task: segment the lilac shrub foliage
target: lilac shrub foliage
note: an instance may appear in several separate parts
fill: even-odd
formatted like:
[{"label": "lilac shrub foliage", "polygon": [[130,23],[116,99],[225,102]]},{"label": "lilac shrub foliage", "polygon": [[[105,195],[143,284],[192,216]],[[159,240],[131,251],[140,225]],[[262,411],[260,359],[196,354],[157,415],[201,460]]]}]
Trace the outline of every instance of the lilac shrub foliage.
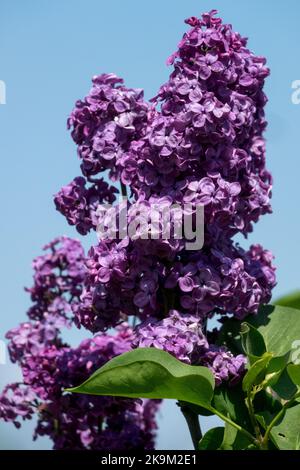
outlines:
[{"label": "lilac shrub foliage", "polygon": [[[263,90],[264,82],[269,73],[265,59],[247,50],[247,41],[211,11],[198,18],[192,17],[185,21],[190,26],[167,63],[173,68],[170,77],[150,102],[145,102],[142,90],[127,88],[114,73],[93,77],[91,90],[85,98],[77,102],[68,120],[68,127],[78,150],[82,173],[55,195],[55,206],[82,235],[95,231],[100,220],[97,208],[102,203],[114,203],[114,210],[118,209],[117,187],[126,188],[129,218],[134,219],[139,207],[182,205],[190,202],[193,211],[201,203],[205,209],[205,242],[201,251],[187,251],[184,240],[162,238],[150,239],[113,237],[99,240],[85,256],[79,242],[65,238],[54,241],[45,255],[34,261],[34,287],[29,290],[33,303],[28,313],[29,321],[8,333],[10,357],[22,367],[24,384],[8,386],[0,400],[0,416],[19,424],[18,418],[30,418],[36,409],[39,416],[35,434],[50,434],[56,448],[69,447],[107,448],[137,446],[152,447],[157,403],[62,394],[63,388],[78,385],[95,369],[112,357],[134,347],[156,347],[167,351],[186,363],[205,365],[213,371],[217,385],[238,383],[244,372],[245,359],[211,343],[206,321],[218,313],[223,320],[230,314],[241,320],[250,313],[256,315],[259,305],[269,302],[275,282],[275,270],[270,252],[257,244],[245,250],[235,243],[234,235],[248,235],[260,216],[271,212],[270,202],[272,179],[265,166],[265,141],[263,135],[266,125],[264,109],[267,100]],[[78,348],[70,348],[61,339],[60,328],[73,324],[97,334],[93,339],[83,341]],[[110,327],[118,327],[114,337],[104,332]],[[103,171],[110,179],[109,185],[103,178]],[[128,321],[138,326],[129,328]]]}]

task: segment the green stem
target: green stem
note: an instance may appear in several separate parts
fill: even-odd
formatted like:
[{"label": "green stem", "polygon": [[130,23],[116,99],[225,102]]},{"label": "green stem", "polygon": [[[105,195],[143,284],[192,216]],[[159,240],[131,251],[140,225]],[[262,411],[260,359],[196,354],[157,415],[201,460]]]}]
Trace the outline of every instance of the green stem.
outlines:
[{"label": "green stem", "polygon": [[276,424],[285,414],[285,413],[289,407],[293,404],[296,399],[300,397],[300,392],[297,392],[289,401],[285,403],[280,411],[275,416],[271,422],[268,426],[265,434],[262,441],[262,446],[266,449],[267,445],[269,438],[272,429]]},{"label": "green stem", "polygon": [[245,429],[241,427],[241,426],[234,422],[229,418],[214,408],[212,407],[211,406],[210,410],[221,419],[225,422],[229,424],[240,432],[244,434],[249,440],[257,446],[258,444],[258,442],[256,438],[250,433]]},{"label": "green stem", "polygon": [[200,427],[198,414],[192,411],[190,407],[184,403],[180,402],[179,405],[182,413],[187,423],[190,432],[194,447],[195,450],[198,450],[199,442],[202,438],[202,432]]},{"label": "green stem", "polygon": [[280,411],[273,419],[267,428],[264,436],[262,442],[262,447],[266,449],[267,445],[271,431],[272,429],[281,417],[283,417],[287,409],[288,408],[284,405]]},{"label": "green stem", "polygon": [[249,412],[249,416],[257,439],[259,441],[261,441],[262,436],[261,435],[260,427],[259,427],[255,417],[255,413],[252,401],[252,397],[251,394],[248,393],[246,401],[247,407]]}]

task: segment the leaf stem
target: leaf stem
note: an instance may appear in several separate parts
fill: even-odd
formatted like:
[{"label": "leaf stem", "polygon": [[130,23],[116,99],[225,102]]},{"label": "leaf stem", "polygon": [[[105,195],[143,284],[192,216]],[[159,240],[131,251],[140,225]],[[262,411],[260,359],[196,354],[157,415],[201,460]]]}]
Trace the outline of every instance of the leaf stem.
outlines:
[{"label": "leaf stem", "polygon": [[283,417],[287,409],[287,408],[284,404],[282,408],[273,419],[267,428],[264,436],[262,442],[262,447],[266,448],[269,438],[270,434],[272,429],[281,417]]},{"label": "leaf stem", "polygon": [[266,448],[270,434],[273,428],[279,420],[281,418],[285,415],[285,413],[287,410],[294,402],[300,395],[300,391],[298,391],[289,401],[285,403],[281,409],[273,419],[268,426],[265,434],[262,441],[262,445]]},{"label": "leaf stem", "polygon": [[257,439],[260,441],[262,440],[261,432],[255,417],[255,413],[252,400],[252,397],[250,393],[247,394],[246,402],[249,414],[250,419]]},{"label": "leaf stem", "polygon": [[199,442],[202,438],[202,433],[200,425],[199,420],[198,414],[195,413],[189,406],[189,405],[182,402],[178,403],[178,404],[185,419],[189,429],[195,450],[198,450]]}]

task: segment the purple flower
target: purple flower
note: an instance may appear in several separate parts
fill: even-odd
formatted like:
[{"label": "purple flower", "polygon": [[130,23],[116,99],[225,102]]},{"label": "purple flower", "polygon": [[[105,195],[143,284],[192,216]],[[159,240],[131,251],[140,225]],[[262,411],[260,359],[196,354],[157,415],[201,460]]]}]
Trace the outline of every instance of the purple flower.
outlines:
[{"label": "purple flower", "polygon": [[111,397],[98,397],[79,395],[63,392],[66,388],[75,386],[81,383],[93,372],[113,357],[129,350],[133,336],[130,328],[125,324],[119,328],[114,336],[103,334],[82,341],[78,347],[72,348],[61,340],[60,326],[65,324],[65,319],[46,315],[38,321],[21,324],[19,328],[10,331],[6,336],[10,340],[9,349],[13,362],[18,362],[22,369],[23,383],[8,385],[0,396],[0,419],[14,423],[17,428],[21,426],[21,420],[31,419],[36,414],[37,422],[33,438],[47,435],[52,439],[54,449],[86,449],[103,450],[108,448],[116,450],[125,449],[153,449],[156,427],[155,416],[160,401],[120,399]]},{"label": "purple flower", "polygon": [[78,147],[78,153],[82,161],[82,169],[85,176],[93,175],[105,169],[110,169],[112,177],[118,173],[117,169],[119,157],[129,146],[131,141],[142,136],[147,122],[148,105],[143,101],[143,94],[142,90],[128,89],[122,85],[123,80],[112,74],[103,74],[93,78],[93,85],[88,96],[82,101],[78,101],[68,120],[68,126],[72,131],[72,136]]},{"label": "purple flower", "polygon": [[112,279],[123,279],[127,265],[127,260],[125,248],[123,248],[122,244],[118,245],[116,244],[112,247],[108,247],[103,243],[98,244],[100,245],[91,248],[88,255],[87,264],[89,275],[96,282],[106,283]]},{"label": "purple flower", "polygon": [[21,424],[19,420],[22,419],[22,420],[31,419],[34,414],[34,392],[29,388],[20,384],[11,384],[5,387],[0,397],[0,418],[7,422],[13,422],[16,428],[20,428]]},{"label": "purple flower", "polygon": [[33,262],[34,276],[34,285],[30,288],[26,288],[26,291],[30,293],[33,303],[28,312],[29,319],[41,320],[47,312],[52,315],[62,316],[69,320],[72,315],[71,306],[72,302],[79,298],[82,291],[83,283],[85,276],[85,260],[83,247],[79,241],[71,239],[67,237],[59,237],[44,247],[45,254],[37,258]]},{"label": "purple flower", "polygon": [[[247,47],[247,41],[216,16],[216,11],[212,11],[197,19],[193,17],[186,21],[190,26],[169,62],[173,67],[169,78],[149,104],[145,103],[141,91],[126,88],[121,79],[112,74],[104,74],[94,78],[92,89],[84,99],[77,102],[68,122],[82,162],[81,168],[84,176],[96,175],[108,169],[111,180],[118,179],[127,186],[129,223],[135,222],[140,208],[143,208],[143,219],[134,236],[123,245],[118,238],[119,233],[116,229],[108,240],[102,241],[89,251],[86,262],[87,271],[83,282],[84,288],[71,304],[76,323],[94,332],[114,326],[129,316],[136,316],[141,322],[150,317],[160,321],[175,304],[186,315],[194,315],[204,322],[216,312],[223,315],[232,314],[240,319],[250,313],[255,314],[261,304],[269,301],[275,282],[275,271],[271,259],[262,248],[256,247],[246,251],[232,243],[233,237],[239,233],[247,235],[262,215],[271,212],[270,202],[272,179],[265,165],[265,144],[263,133],[266,127],[264,108],[267,100],[263,90],[265,80],[269,73],[265,59],[254,55]],[[186,202],[191,205],[190,214],[194,216],[196,205],[203,205],[205,210],[205,239],[203,248],[198,252],[185,251],[185,239],[177,240],[174,236],[175,218],[166,224],[171,236],[164,239],[162,224],[156,226],[153,240],[146,237],[152,228],[149,219],[150,210],[153,204],[169,208],[174,204],[182,207]],[[57,198],[61,209],[71,223],[85,227],[83,231],[96,228],[87,194],[73,194],[77,184],[70,191],[72,198],[67,200],[65,191]],[[115,206],[106,216],[105,223],[114,215],[119,206]],[[80,178],[81,185],[88,191]]]},{"label": "purple flower", "polygon": [[149,304],[154,307],[155,307],[156,299],[155,295],[157,288],[157,283],[155,277],[156,276],[152,276],[148,275],[143,277],[140,282],[139,285],[140,290],[136,293],[133,299],[135,305],[138,307],[142,308]]},{"label": "purple flower", "polygon": [[135,337],[133,344],[134,347],[153,347],[167,351],[183,362],[191,363],[195,363],[199,357],[208,347],[206,338],[202,331],[201,324],[198,317],[190,315],[184,315],[175,310],[171,310],[166,318],[160,321],[151,318],[137,327]]},{"label": "purple flower", "polygon": [[178,359],[189,364],[200,364],[210,368],[214,375],[217,386],[227,382],[231,386],[235,384],[241,379],[245,372],[246,358],[242,355],[234,356],[224,347],[219,347],[209,344],[203,332],[203,327],[198,317],[181,313],[172,309],[166,318],[160,321],[153,319],[149,319],[136,328],[135,336],[133,343],[133,347],[153,347],[167,351]]},{"label": "purple flower", "polygon": [[86,180],[82,177],[77,177],[69,184],[61,189],[56,195],[54,200],[57,210],[65,216],[70,225],[75,225],[77,230],[80,234],[85,235],[93,228],[95,228],[94,220],[98,205],[105,203],[113,203],[116,199],[115,194],[118,190],[114,187],[109,185],[101,179],[94,181],[90,187],[86,189]]},{"label": "purple flower", "polygon": [[231,387],[241,380],[245,372],[246,361],[246,357],[242,355],[234,356],[224,347],[211,346],[209,350],[205,354],[201,360],[201,364],[210,368],[214,375],[217,387],[226,381]]},{"label": "purple flower", "polygon": [[25,355],[37,355],[46,345],[55,344],[59,345],[61,341],[59,336],[60,328],[67,325],[65,318],[51,315],[45,313],[42,321],[29,322],[20,324],[18,328],[14,328],[6,333],[6,338],[10,340],[8,347],[11,361],[22,363]]}]

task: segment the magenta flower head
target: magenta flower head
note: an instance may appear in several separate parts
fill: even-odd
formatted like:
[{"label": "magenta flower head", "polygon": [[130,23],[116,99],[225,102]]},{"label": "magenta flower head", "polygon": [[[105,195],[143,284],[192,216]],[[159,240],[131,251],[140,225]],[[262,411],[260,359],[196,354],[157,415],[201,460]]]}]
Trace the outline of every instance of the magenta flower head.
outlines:
[{"label": "magenta flower head", "polygon": [[156,432],[155,416],[160,401],[146,400],[136,400],[75,395],[65,392],[66,388],[74,387],[89,377],[91,373],[115,356],[130,350],[133,337],[132,329],[125,323],[117,329],[114,335],[100,334],[82,341],[78,347],[71,347],[62,338],[63,329],[72,325],[72,306],[78,302],[82,287],[84,268],[84,256],[83,249],[78,241],[63,237],[54,240],[45,247],[46,253],[34,260],[34,285],[29,291],[34,302],[34,316],[31,308],[28,313],[30,320],[7,332],[6,337],[9,341],[8,348],[11,361],[18,364],[22,369],[22,382],[8,385],[0,395],[0,419],[13,423],[18,429],[22,422],[35,416],[37,420],[34,432],[34,440],[39,436],[47,436],[52,440],[54,449],[92,449],[96,450],[115,449],[153,449]]},{"label": "magenta flower head", "polygon": [[[265,165],[265,143],[263,135],[266,125],[264,110],[267,99],[263,91],[264,82],[269,73],[265,59],[252,53],[247,47],[247,40],[218,18],[215,9],[199,18],[191,17],[185,22],[190,26],[167,63],[173,67],[169,78],[149,104],[145,103],[141,90],[128,89],[112,73],[93,78],[93,86],[87,97],[77,103],[69,119],[69,125],[81,159],[83,175],[89,177],[109,168],[111,180],[118,180],[130,196],[129,209],[129,221],[134,220],[141,205],[149,211],[154,202],[161,206],[191,204],[192,212],[198,204],[204,207],[205,228],[203,249],[196,251],[187,251],[182,240],[162,239],[159,229],[157,238],[150,240],[143,236],[149,229],[139,230],[140,237],[118,240],[118,234],[110,240],[101,241],[89,251],[86,264],[87,272],[80,301],[73,308],[76,323],[96,332],[117,324],[129,316],[137,317],[142,324],[136,331],[135,346],[150,344],[155,347],[164,348],[183,360],[197,357],[181,351],[184,342],[178,334],[172,335],[171,347],[162,331],[173,330],[171,313],[176,307],[184,323],[188,317],[197,318],[203,331],[208,319],[216,313],[223,315],[232,314],[240,320],[250,313],[256,314],[260,305],[269,301],[276,281],[271,253],[256,244],[247,251],[234,244],[233,237],[238,233],[247,236],[261,215],[271,212],[270,199],[273,180]],[[56,199],[56,207],[80,230],[79,219],[88,220],[87,197],[66,198],[63,191]],[[217,351],[218,364],[226,363],[220,359],[224,353]],[[225,374],[223,379],[234,380]],[[66,193],[73,194],[71,187]]]}]

